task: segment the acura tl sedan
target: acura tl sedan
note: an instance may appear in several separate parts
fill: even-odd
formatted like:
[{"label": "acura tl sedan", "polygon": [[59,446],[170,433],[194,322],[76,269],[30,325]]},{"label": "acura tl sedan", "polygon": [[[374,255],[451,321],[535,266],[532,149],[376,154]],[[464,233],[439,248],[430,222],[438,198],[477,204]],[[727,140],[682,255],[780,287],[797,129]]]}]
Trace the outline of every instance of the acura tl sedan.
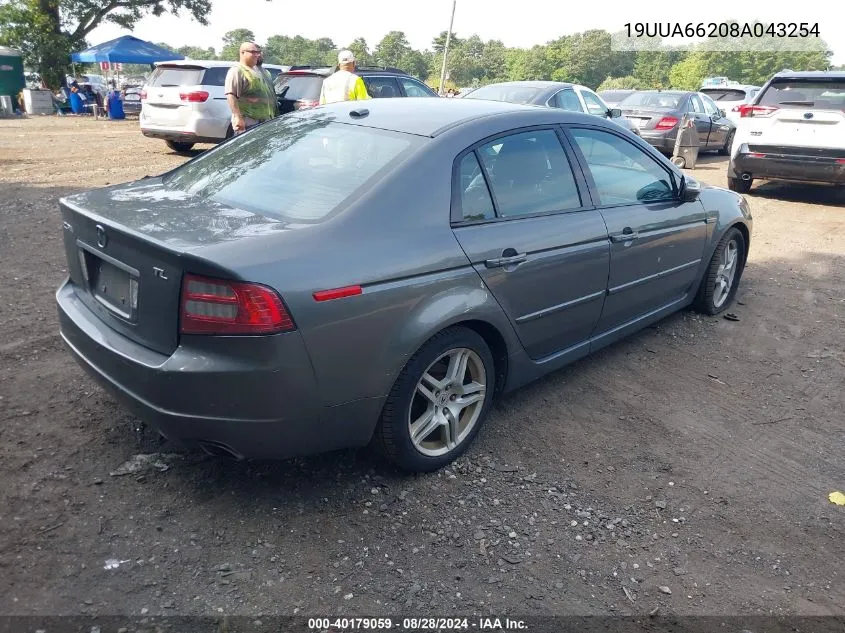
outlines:
[{"label": "acura tl sedan", "polygon": [[239,458],[279,458],[371,444],[404,469],[426,472],[444,466],[465,451],[481,427],[496,395],[519,387],[690,305],[714,315],[732,304],[746,261],[753,221],[742,195],[697,183],[644,142],[609,121],[581,113],[472,99],[386,99],[336,104],[290,113],[236,136],[163,175],[66,197],[60,201],[69,276],[56,293],[62,336],[74,358],[131,411],[175,442]]}]

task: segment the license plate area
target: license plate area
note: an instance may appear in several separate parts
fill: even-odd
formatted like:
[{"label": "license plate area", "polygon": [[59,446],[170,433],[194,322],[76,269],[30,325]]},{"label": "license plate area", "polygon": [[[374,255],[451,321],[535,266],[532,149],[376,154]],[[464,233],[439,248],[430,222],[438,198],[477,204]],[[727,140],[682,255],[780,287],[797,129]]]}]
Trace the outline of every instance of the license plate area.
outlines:
[{"label": "license plate area", "polygon": [[137,318],[139,299],[139,275],[138,271],[109,256],[95,251],[87,245],[80,244],[79,252],[80,262],[88,286],[88,290],[97,302],[109,311],[127,321],[134,322]]}]

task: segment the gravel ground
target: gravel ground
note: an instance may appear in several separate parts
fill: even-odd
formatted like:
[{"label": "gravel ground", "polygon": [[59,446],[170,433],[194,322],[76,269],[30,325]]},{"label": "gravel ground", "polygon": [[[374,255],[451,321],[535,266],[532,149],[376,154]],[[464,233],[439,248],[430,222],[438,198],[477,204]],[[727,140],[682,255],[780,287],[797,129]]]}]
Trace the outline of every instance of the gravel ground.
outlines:
[{"label": "gravel ground", "polygon": [[[84,375],[59,342],[53,296],[66,271],[56,199],[71,192],[162,172],[186,160],[139,133],[136,121],[112,122],[73,117],[0,121],[0,444],[0,613],[22,615],[313,614],[649,614],[761,614],[842,615],[845,611],[842,558],[844,508],[829,503],[828,493],[845,489],[845,322],[845,190],[831,188],[763,183],[748,196],[756,222],[750,256],[732,321],[683,312],[501,400],[467,455],[445,471],[423,476],[403,476],[362,449],[278,463],[238,463],[191,454],[175,454]],[[707,155],[694,173],[705,182],[724,185],[725,160]]]}]

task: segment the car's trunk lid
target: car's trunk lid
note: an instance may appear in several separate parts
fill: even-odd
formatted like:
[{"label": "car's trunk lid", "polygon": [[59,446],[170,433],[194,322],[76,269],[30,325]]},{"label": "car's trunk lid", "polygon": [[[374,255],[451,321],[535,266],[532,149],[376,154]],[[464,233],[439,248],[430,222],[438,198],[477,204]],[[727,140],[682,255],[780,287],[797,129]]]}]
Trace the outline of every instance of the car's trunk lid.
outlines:
[{"label": "car's trunk lid", "polygon": [[183,126],[187,124],[190,118],[192,110],[196,107],[196,102],[181,98],[182,96],[201,91],[203,78],[206,68],[198,66],[159,65],[153,73],[146,87],[146,97],[144,101],[144,121],[157,125],[168,125]]},{"label": "car's trunk lid", "polygon": [[770,124],[766,126],[763,119],[751,118],[752,125],[759,122],[763,128],[761,137],[754,140],[769,145],[794,145],[811,148],[837,148],[842,150],[841,155],[845,158],[845,113],[841,111],[827,110],[812,108],[801,109],[797,108],[781,108],[772,115]]},{"label": "car's trunk lid", "polygon": [[81,300],[111,328],[138,343],[164,354],[170,354],[178,344],[179,304],[183,272],[226,273],[223,269],[201,259],[197,252],[203,247],[286,229],[285,223],[209,200],[204,200],[162,186],[160,178],[150,178],[139,182],[97,190],[64,198],[60,202],[69,275]]},{"label": "car's trunk lid", "polygon": [[641,130],[650,130],[655,128],[659,121],[668,116],[673,116],[678,119],[675,109],[669,108],[660,108],[651,107],[647,108],[622,108],[622,113],[624,118],[631,122],[634,127]]}]

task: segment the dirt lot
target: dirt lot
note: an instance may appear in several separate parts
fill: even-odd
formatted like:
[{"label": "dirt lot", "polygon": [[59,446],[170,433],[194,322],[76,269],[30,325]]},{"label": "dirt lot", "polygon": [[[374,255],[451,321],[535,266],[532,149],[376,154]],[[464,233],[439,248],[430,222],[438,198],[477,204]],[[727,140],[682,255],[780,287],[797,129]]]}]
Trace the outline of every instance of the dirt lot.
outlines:
[{"label": "dirt lot", "polygon": [[[190,455],[170,459],[168,468],[121,476],[111,474],[134,455],[169,450],[85,376],[59,342],[53,296],[66,271],[56,199],[71,192],[159,173],[186,160],[138,133],[137,121],[109,122],[65,117],[0,122],[0,613],[9,614],[296,614],[645,614],[659,605],[663,614],[844,614],[843,558],[845,508],[829,503],[828,493],[845,488],[845,191],[822,187],[758,184],[749,198],[755,221],[750,257],[732,321],[685,312],[502,400],[468,454],[447,471],[415,478],[398,474],[365,451],[350,451],[281,463],[239,463]],[[694,173],[706,182],[724,184],[725,162],[707,156]]]}]

